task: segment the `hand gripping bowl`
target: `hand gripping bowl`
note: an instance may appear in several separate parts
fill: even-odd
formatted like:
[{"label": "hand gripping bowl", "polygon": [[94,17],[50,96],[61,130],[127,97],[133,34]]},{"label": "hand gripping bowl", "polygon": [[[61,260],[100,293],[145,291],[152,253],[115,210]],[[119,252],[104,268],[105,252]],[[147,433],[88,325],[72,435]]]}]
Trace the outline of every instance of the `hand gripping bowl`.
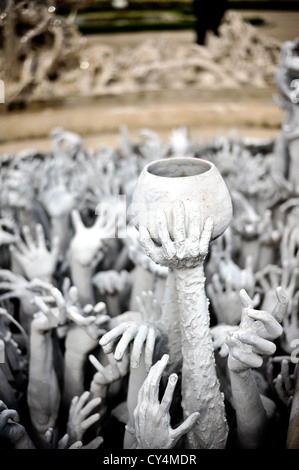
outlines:
[{"label": "hand gripping bowl", "polygon": [[153,239],[159,240],[157,224],[157,210],[163,210],[167,218],[170,235],[173,236],[173,205],[175,201],[183,201],[185,208],[185,222],[188,227],[191,210],[200,210],[202,226],[208,217],[212,217],[214,224],[212,235],[212,241],[220,236],[226,229],[231,221],[232,213],[232,201],[226,184],[219,171],[213,163],[202,159],[190,157],[173,157],[152,161],[144,167],[138,179],[132,198],[131,215],[133,215],[132,222],[137,229],[141,224],[147,227]]}]

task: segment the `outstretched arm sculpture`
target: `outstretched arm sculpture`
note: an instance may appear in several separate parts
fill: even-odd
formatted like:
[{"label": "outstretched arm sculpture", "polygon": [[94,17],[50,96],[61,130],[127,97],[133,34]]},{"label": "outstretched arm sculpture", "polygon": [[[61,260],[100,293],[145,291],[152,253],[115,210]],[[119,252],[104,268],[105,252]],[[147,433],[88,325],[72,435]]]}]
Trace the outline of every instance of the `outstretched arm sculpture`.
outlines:
[{"label": "outstretched arm sculpture", "polygon": [[174,204],[174,232],[172,241],[167,225],[167,220],[164,212],[160,212],[157,217],[161,247],[156,246],[145,226],[140,226],[140,234],[141,242],[148,255],[160,264],[166,265],[175,273],[180,317],[182,355],[183,359],[182,372],[182,405],[184,412],[184,417],[187,418],[197,410],[200,414],[200,420],[187,435],[187,448],[225,448],[228,431],[224,407],[224,398],[220,388],[216,373],[212,339],[209,326],[209,302],[205,293],[204,261],[206,257],[213,228],[213,220],[208,217],[201,232],[201,221],[199,212],[194,212],[191,219],[188,233],[186,234],[184,205],[180,202]]},{"label": "outstretched arm sculpture", "polygon": [[[139,230],[141,244],[149,257],[158,264],[169,267],[169,275],[173,275],[176,287],[181,340],[182,366],[181,402],[185,419],[195,412],[200,412],[200,419],[186,435],[186,447],[200,449],[225,448],[228,434],[228,428],[224,405],[224,397],[216,373],[215,360],[209,322],[209,303],[205,291],[204,263],[209,249],[210,240],[216,238],[224,232],[230,222],[232,214],[232,204],[228,189],[215,165],[205,160],[186,157],[174,157],[150,163],[142,170],[132,198],[137,214],[133,221]],[[170,359],[173,351],[169,351]]]}]

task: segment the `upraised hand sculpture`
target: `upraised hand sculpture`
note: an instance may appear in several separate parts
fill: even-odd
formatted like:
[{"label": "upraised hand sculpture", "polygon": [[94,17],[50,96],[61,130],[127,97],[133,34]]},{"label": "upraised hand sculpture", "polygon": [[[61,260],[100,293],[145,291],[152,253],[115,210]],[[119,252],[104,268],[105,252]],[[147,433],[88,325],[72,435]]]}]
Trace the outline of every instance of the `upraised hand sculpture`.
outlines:
[{"label": "upraised hand sculpture", "polygon": [[[200,419],[186,435],[186,448],[225,448],[228,432],[224,406],[224,397],[220,390],[220,385],[217,378],[213,350],[213,344],[209,326],[208,300],[205,293],[204,261],[208,253],[210,240],[222,234],[230,222],[232,211],[231,200],[226,186],[215,166],[205,161],[185,157],[158,161],[145,167],[141,175],[133,196],[133,200],[139,210],[135,222],[139,229],[141,243],[145,251],[156,263],[166,266],[174,272],[177,289],[178,308],[180,317],[180,326],[182,357],[182,405],[185,419],[195,412],[200,412]],[[210,189],[217,183],[217,190]],[[176,199],[182,196],[182,201]]]},{"label": "upraised hand sculpture", "polygon": [[238,329],[228,334],[227,339],[227,344],[229,348],[228,365],[230,376],[234,404],[236,412],[238,441],[241,448],[258,448],[263,445],[273,408],[267,409],[258,389],[256,381],[250,369],[262,367],[264,356],[271,356],[277,350],[274,342],[282,333],[282,328],[280,324],[288,306],[288,300],[285,294],[279,286],[276,290],[277,296],[277,301],[271,313],[254,309],[254,304],[244,289],[239,292],[243,308],[241,322]]}]

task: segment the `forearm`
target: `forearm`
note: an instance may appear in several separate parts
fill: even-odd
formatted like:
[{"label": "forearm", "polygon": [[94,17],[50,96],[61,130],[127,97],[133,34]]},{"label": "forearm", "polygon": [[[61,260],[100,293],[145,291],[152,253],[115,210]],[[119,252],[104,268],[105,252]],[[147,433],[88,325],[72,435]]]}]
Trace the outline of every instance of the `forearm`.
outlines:
[{"label": "forearm", "polygon": [[84,391],[84,367],[86,359],[85,356],[79,355],[74,351],[67,348],[65,352],[64,369],[64,393],[63,400],[66,406],[69,406],[74,396],[80,396]]},{"label": "forearm", "polygon": [[65,216],[57,217],[51,217],[51,238],[58,237],[59,241],[60,249],[60,253],[63,257],[66,253],[72,236],[70,223],[69,220],[69,215]]},{"label": "forearm", "polygon": [[70,268],[73,284],[77,287],[78,291],[78,295],[81,305],[85,305],[89,303],[94,304],[95,301],[92,283],[92,278],[93,270],[91,265],[82,265],[77,261],[71,258],[70,264]]},{"label": "forearm", "polygon": [[56,373],[53,362],[53,345],[50,332],[42,333],[31,331],[30,350],[31,354],[29,367],[28,396],[28,403],[32,422],[35,428],[40,434],[44,434],[49,427],[55,427],[60,401],[60,392]]},{"label": "forearm", "polygon": [[261,446],[263,437],[267,423],[267,417],[258,388],[255,378],[249,368],[247,371],[238,372],[230,371],[231,386],[237,421],[237,431],[239,443],[242,448],[258,448]]},{"label": "forearm", "polygon": [[220,391],[220,387],[217,377],[216,372],[212,338],[210,332],[209,303],[205,293],[205,278],[202,264],[192,269],[179,269],[175,271],[179,305],[183,360],[182,375],[182,406],[186,417],[198,410],[202,416],[199,422],[187,436],[188,448],[225,448],[227,435],[227,426],[225,414],[223,395]]},{"label": "forearm", "polygon": [[124,449],[130,449],[134,448],[137,444],[136,439],[134,433],[129,430],[134,430],[134,411],[137,405],[138,401],[138,393],[143,383],[147,376],[145,365],[144,348],[140,358],[140,359],[138,368],[131,368],[130,371],[127,400],[128,416],[127,428],[125,432],[124,441]]},{"label": "forearm", "polygon": [[178,298],[175,273],[173,270],[169,269],[166,282],[164,295],[162,303],[162,307],[161,324],[167,334],[168,342],[168,353],[169,355],[168,372],[177,372],[181,365],[182,358],[181,345],[181,339],[180,320]]}]

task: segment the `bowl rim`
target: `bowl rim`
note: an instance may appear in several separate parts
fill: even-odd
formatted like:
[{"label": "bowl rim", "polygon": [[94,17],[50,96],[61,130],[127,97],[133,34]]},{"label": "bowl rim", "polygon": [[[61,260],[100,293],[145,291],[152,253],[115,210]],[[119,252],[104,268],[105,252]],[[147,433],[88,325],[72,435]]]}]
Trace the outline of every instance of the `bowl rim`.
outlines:
[{"label": "bowl rim", "polygon": [[[169,179],[174,180],[179,180],[189,178],[199,177],[200,176],[205,175],[211,171],[216,168],[213,162],[204,159],[193,157],[187,157],[181,156],[183,157],[172,157],[154,160],[145,165],[144,169],[142,170],[153,177]],[[170,176],[158,175],[148,170],[152,166],[161,163],[166,163],[176,161],[176,162],[180,160],[184,160],[186,162],[191,162],[195,163],[202,162],[208,165],[210,167],[202,173],[184,176],[173,176],[175,177]]]}]

